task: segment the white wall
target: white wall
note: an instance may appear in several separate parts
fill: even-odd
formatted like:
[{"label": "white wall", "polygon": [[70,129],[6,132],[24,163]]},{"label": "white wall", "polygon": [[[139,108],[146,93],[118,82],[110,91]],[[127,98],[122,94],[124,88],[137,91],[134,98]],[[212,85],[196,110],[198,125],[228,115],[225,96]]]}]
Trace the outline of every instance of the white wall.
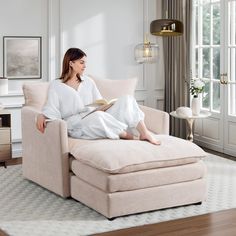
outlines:
[{"label": "white wall", "polygon": [[[70,47],[78,47],[84,50],[88,54],[87,63],[87,74],[95,75],[99,78],[120,79],[125,79],[135,77],[139,78],[137,87],[136,96],[137,100],[141,103],[149,106],[162,108],[163,102],[163,90],[164,86],[163,79],[163,70],[160,61],[151,65],[141,65],[136,63],[134,59],[134,46],[143,42],[144,34],[149,32],[149,26],[151,21],[159,17],[156,4],[156,0],[122,0],[118,1],[112,0],[101,0],[97,1],[91,0],[70,0],[70,5],[67,0],[60,0],[61,42],[61,51],[60,56],[63,56],[64,52]],[[162,43],[162,39],[149,35],[149,39],[153,42]]]},{"label": "white wall", "polygon": [[[144,33],[149,32],[149,26],[151,21],[160,17],[160,8],[156,7],[162,2],[159,0],[91,0],[47,0],[0,0],[0,77],[3,70],[2,51],[2,36],[42,36],[42,80],[52,80],[60,75],[61,60],[65,51],[70,47],[78,47],[84,50],[88,54],[87,65],[87,73],[101,78],[118,79],[124,79],[137,76],[139,80],[135,96],[140,103],[153,107],[162,108],[164,83],[162,53],[162,39],[154,36],[149,35],[150,42],[158,42],[160,49],[160,56],[157,63],[153,64],[143,65],[137,64],[134,59],[134,48],[136,44],[143,42]],[[7,105],[13,112],[13,141],[17,142],[21,140],[20,122],[20,106],[23,102],[21,87],[26,80],[13,80],[9,81],[9,95],[4,97],[0,96],[0,101]],[[35,79],[29,81],[40,81]]]},{"label": "white wall", "polygon": [[[43,80],[47,80],[48,67],[47,52],[47,30],[47,16],[48,18],[47,9],[47,0],[10,0],[6,1],[4,0],[0,0],[0,76],[3,76],[3,36],[42,36],[42,76]],[[14,144],[14,153],[19,152],[17,143],[21,141],[21,107],[24,101],[22,94],[22,84],[26,81],[40,81],[30,79],[24,80],[9,80],[9,95],[5,96],[0,96],[0,101],[4,104],[6,108],[10,110],[12,115],[12,137]]]},{"label": "white wall", "polygon": [[102,0],[97,1],[91,0],[70,0],[73,8],[68,4],[68,0],[61,0],[61,16],[62,50],[63,52],[70,47],[78,47],[84,49],[88,56],[87,69],[87,73],[96,75],[102,77],[116,79],[126,78],[135,76],[140,73],[140,67],[135,64],[133,53],[134,45],[143,40],[142,36],[143,28],[143,13],[142,8],[143,4],[143,0],[118,0],[120,1]]},{"label": "white wall", "polygon": [[[3,36],[42,36],[42,78],[47,80],[47,64],[47,20],[47,0],[10,0],[6,1],[4,0],[0,0],[0,76],[4,75],[3,74]],[[9,80],[9,92],[20,92],[22,83],[28,80]]]}]

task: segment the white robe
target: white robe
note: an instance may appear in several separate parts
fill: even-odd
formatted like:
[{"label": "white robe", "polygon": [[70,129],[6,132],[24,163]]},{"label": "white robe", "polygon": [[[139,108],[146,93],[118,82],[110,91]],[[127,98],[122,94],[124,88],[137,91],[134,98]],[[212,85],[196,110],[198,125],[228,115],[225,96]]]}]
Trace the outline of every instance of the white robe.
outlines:
[{"label": "white robe", "polygon": [[144,113],[140,110],[136,101],[132,96],[124,96],[118,99],[114,105],[105,112],[99,111],[90,114],[82,119],[90,110],[86,105],[90,104],[97,99],[101,99],[102,97],[95,84],[89,77],[83,76],[80,84],[78,90],[76,90],[58,79],[51,82],[49,88],[47,101],[42,111],[45,116],[51,119],[62,119],[66,121],[69,136],[74,138],[93,139],[103,138],[118,139],[120,134],[124,131],[128,129],[136,128],[137,124],[142,120],[144,120]]}]

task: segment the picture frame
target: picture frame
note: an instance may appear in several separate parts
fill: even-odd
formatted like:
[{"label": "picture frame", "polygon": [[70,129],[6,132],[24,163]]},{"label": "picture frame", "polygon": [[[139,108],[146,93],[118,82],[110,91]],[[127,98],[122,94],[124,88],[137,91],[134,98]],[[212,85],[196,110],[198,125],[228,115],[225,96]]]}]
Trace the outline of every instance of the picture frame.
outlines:
[{"label": "picture frame", "polygon": [[42,76],[42,36],[4,36],[3,39],[3,76],[9,79],[40,79]]}]

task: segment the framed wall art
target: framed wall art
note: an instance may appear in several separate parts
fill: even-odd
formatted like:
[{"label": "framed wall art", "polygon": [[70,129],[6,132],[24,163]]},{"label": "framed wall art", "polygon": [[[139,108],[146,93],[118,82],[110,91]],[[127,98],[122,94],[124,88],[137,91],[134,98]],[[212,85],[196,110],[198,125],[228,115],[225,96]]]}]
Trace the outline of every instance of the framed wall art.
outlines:
[{"label": "framed wall art", "polygon": [[12,79],[40,79],[42,74],[42,58],[41,52],[42,42],[41,37],[21,36],[3,36],[3,74],[5,78]]}]

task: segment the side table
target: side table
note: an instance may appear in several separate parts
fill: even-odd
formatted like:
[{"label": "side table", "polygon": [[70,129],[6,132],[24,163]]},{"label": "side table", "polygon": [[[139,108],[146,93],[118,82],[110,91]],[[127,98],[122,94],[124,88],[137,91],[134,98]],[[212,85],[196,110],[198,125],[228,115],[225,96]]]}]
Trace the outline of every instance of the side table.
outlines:
[{"label": "side table", "polygon": [[201,111],[199,115],[195,116],[197,115],[187,116],[181,116],[176,113],[176,111],[173,111],[169,114],[172,116],[176,118],[183,119],[187,120],[186,121],[187,129],[188,131],[186,139],[192,142],[193,142],[193,125],[195,120],[198,119],[206,118],[212,115],[211,114],[209,111]]},{"label": "side table", "polygon": [[12,158],[11,139],[11,113],[8,111],[4,109],[3,109],[1,110],[0,111],[0,166],[3,162],[3,164],[6,168],[6,161],[11,159]]}]

